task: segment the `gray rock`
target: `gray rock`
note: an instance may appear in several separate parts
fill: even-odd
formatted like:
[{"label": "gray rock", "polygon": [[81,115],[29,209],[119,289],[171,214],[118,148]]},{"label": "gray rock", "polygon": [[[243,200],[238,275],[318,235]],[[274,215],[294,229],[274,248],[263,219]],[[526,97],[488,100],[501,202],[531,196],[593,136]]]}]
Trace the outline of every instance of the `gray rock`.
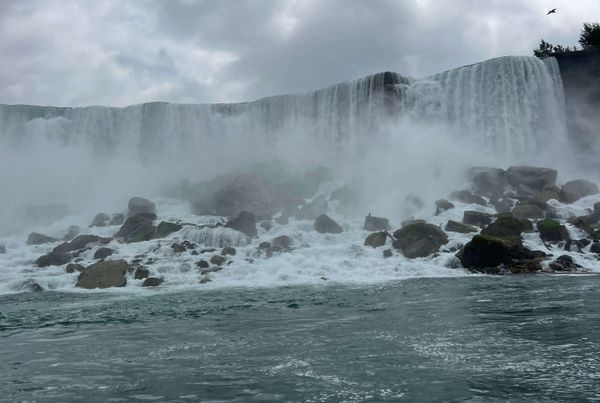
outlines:
[{"label": "gray rock", "polygon": [[69,273],[80,272],[86,268],[80,264],[74,263],[69,263],[66,267],[66,272]]},{"label": "gray rock", "polygon": [[365,217],[364,225],[363,228],[368,231],[386,231],[390,229],[389,221],[387,218],[379,217],[375,217],[370,214]]},{"label": "gray rock", "polygon": [[125,275],[128,272],[129,266],[125,260],[116,260],[114,261],[102,261],[95,263],[88,267],[80,273],[76,286],[80,288],[92,289],[97,288],[124,287],[127,283]]},{"label": "gray rock", "polygon": [[125,215],[121,213],[117,213],[113,214],[110,222],[109,225],[122,225],[125,220]]},{"label": "gray rock", "polygon": [[600,192],[598,186],[594,183],[584,179],[579,179],[577,180],[573,180],[566,183],[562,186],[562,190],[564,199],[567,203],[572,203],[582,198],[587,196],[596,194]]},{"label": "gray rock", "polygon": [[423,219],[409,219],[401,222],[401,227],[405,227],[414,224],[424,224],[427,222]]},{"label": "gray rock", "polygon": [[314,222],[313,226],[316,231],[320,233],[326,233],[337,234],[343,232],[343,228],[336,222],[325,214],[321,214]]},{"label": "gray rock", "polygon": [[104,247],[100,247],[102,248],[97,249],[95,253],[94,254],[94,259],[98,260],[105,259],[109,256],[113,255],[116,251],[110,248]]},{"label": "gray rock", "polygon": [[105,213],[98,213],[94,218],[90,226],[95,227],[93,226],[100,227],[104,227],[108,225],[111,219],[109,215]]},{"label": "gray rock", "polygon": [[513,207],[512,215],[516,218],[523,219],[541,219],[545,217],[545,214],[543,210],[537,206],[533,205],[524,204]]},{"label": "gray rock", "polygon": [[449,220],[446,225],[445,227],[445,231],[461,233],[469,233],[476,232],[479,230],[478,229],[470,225],[464,224],[453,220]]},{"label": "gray rock", "polygon": [[394,238],[396,238],[392,245],[395,248],[401,250],[405,257],[410,258],[426,257],[434,253],[438,252],[440,247],[448,242],[448,237],[441,229],[434,225],[425,223],[415,223],[402,228],[394,232]]},{"label": "gray rock", "polygon": [[225,264],[226,258],[224,257],[219,255],[215,255],[211,257],[210,262],[211,263],[217,266],[221,266],[224,262]]},{"label": "gray rock", "polygon": [[486,201],[481,196],[475,195],[471,192],[466,190],[460,191],[455,191],[450,194],[449,197],[452,200],[458,201],[467,204],[472,204],[487,205]]},{"label": "gray rock", "polygon": [[476,226],[483,227],[487,225],[491,222],[492,218],[491,214],[475,211],[465,211],[463,215],[463,223],[470,225],[474,225]]},{"label": "gray rock", "polygon": [[145,268],[141,267],[139,267],[135,270],[134,275],[134,279],[141,280],[149,277],[149,270]]},{"label": "gray rock", "polygon": [[20,284],[19,287],[20,290],[32,292],[41,292],[44,290],[43,289],[35,280],[31,279],[27,279]]},{"label": "gray rock", "polygon": [[485,227],[481,232],[482,235],[486,235],[498,237],[521,237],[522,232],[528,232],[533,230],[533,225],[529,220],[517,218],[509,214],[505,214],[498,217],[496,221]]},{"label": "gray rock", "polygon": [[255,216],[253,213],[246,211],[242,211],[234,218],[227,222],[226,227],[234,229],[243,233],[252,238],[257,235],[256,223]]},{"label": "gray rock", "polygon": [[476,167],[470,169],[468,173],[469,179],[473,183],[476,193],[489,197],[495,197],[503,194],[507,186],[507,181],[506,172],[502,169],[486,167]]},{"label": "gray rock", "polygon": [[38,233],[34,232],[33,232],[28,235],[27,241],[27,245],[38,245],[56,242],[58,241],[58,239]]},{"label": "gray rock", "polygon": [[145,214],[152,215],[156,218],[156,208],[154,203],[147,199],[139,197],[132,197],[128,203],[128,208],[129,216],[132,217],[138,214]]},{"label": "gray rock", "polygon": [[67,230],[67,232],[63,238],[64,241],[69,241],[73,240],[76,236],[80,234],[81,230],[79,226],[70,226]]},{"label": "gray rock", "polygon": [[292,244],[292,240],[289,236],[285,235],[281,235],[273,239],[271,244],[273,248],[275,248],[283,250],[289,250]]},{"label": "gray rock", "polygon": [[364,242],[364,246],[369,246],[375,248],[385,245],[387,237],[387,233],[384,231],[380,231],[382,232],[375,232],[368,235]]},{"label": "gray rock", "polygon": [[445,199],[440,199],[435,202],[436,208],[435,215],[438,215],[446,211],[455,208],[454,204],[449,201]]},{"label": "gray rock", "polygon": [[223,256],[232,255],[230,256],[236,255],[236,249],[233,247],[224,247],[221,251],[221,255]]},{"label": "gray rock", "polygon": [[177,243],[173,243],[171,246],[171,250],[172,249],[174,253],[182,253],[186,251],[186,247],[181,244]]},{"label": "gray rock", "polygon": [[549,268],[554,271],[572,271],[581,268],[581,266],[577,264],[573,261],[572,257],[567,255],[561,255],[554,261],[550,263]]},{"label": "gray rock", "polygon": [[153,224],[153,220],[143,213],[133,216],[128,217],[114,237],[119,238],[128,243],[134,242],[147,241],[154,237],[156,230]]},{"label": "gray rock", "polygon": [[168,236],[173,233],[178,231],[181,230],[182,226],[178,224],[169,222],[161,221],[156,228],[156,235],[154,235],[158,238],[163,238]]},{"label": "gray rock", "polygon": [[508,183],[516,188],[519,193],[533,193],[541,191],[546,188],[550,188],[555,186],[557,175],[557,171],[553,169],[527,166],[515,166],[513,167],[509,167],[506,172]]},{"label": "gray rock", "polygon": [[75,251],[79,251],[87,248],[90,244],[94,244],[98,243],[103,244],[109,243],[111,240],[110,238],[106,238],[100,237],[96,235],[78,235],[72,240],[68,242],[64,242],[53,249],[54,252],[65,253]]},{"label": "gray rock", "polygon": [[68,263],[72,259],[68,254],[59,252],[52,251],[47,254],[40,257],[36,260],[36,265],[39,267],[56,266],[60,266]]},{"label": "gray rock", "polygon": [[199,268],[204,269],[205,269],[211,266],[210,265],[206,260],[199,260],[196,264]]},{"label": "gray rock", "polygon": [[144,281],[142,284],[143,287],[156,287],[161,285],[164,281],[163,279],[155,277],[150,277],[145,280]]},{"label": "gray rock", "polygon": [[297,211],[295,216],[298,219],[315,220],[319,215],[326,213],[328,210],[328,203],[323,195],[320,195],[310,202],[303,204]]},{"label": "gray rock", "polygon": [[600,254],[600,243],[596,243],[598,242],[594,243],[593,243],[590,248],[590,252],[593,253]]},{"label": "gray rock", "polygon": [[492,199],[494,200],[490,200],[490,204],[492,204],[495,208],[498,214],[510,213],[512,211],[513,207],[513,202],[509,199]]},{"label": "gray rock", "polygon": [[390,249],[385,249],[383,252],[383,257],[386,258],[392,257],[393,253],[394,252]]}]

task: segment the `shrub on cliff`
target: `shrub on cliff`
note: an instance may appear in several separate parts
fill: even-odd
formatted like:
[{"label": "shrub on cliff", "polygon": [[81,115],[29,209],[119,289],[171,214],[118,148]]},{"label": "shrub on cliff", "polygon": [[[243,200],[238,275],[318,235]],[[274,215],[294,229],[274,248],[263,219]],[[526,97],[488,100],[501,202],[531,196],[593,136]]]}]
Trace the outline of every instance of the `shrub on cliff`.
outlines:
[{"label": "shrub on cliff", "polygon": [[585,49],[600,49],[600,23],[584,23],[583,29],[580,35],[579,44]]}]

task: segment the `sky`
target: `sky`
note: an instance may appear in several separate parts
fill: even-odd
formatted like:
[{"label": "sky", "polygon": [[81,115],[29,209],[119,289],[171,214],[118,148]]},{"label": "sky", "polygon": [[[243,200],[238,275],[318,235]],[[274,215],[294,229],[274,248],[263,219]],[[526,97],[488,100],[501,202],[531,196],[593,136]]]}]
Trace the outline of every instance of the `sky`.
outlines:
[{"label": "sky", "polygon": [[[219,0],[79,0],[0,0],[0,103],[69,106],[101,105],[118,106],[155,101],[186,103],[240,102],[283,93],[303,92],[381,71],[393,71],[417,78],[491,58],[506,55],[530,55],[541,39],[566,46],[576,45],[583,22],[600,21],[600,0]],[[558,13],[546,16],[550,8],[558,8]]]}]

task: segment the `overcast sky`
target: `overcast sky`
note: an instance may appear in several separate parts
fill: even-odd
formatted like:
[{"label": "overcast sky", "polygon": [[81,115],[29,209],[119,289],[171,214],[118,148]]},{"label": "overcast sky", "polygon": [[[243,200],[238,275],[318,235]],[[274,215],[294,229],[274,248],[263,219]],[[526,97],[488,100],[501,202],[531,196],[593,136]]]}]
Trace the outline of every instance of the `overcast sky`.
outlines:
[{"label": "overcast sky", "polygon": [[[119,106],[150,101],[162,101],[194,103],[243,101],[281,93],[304,91],[386,70],[419,77],[501,55],[529,55],[541,38],[565,45],[576,45],[583,21],[600,21],[600,0],[256,0],[140,0],[136,1],[114,0],[0,0],[0,103],[13,103],[77,106],[98,104]],[[558,14],[546,16],[546,11],[558,7]]]}]

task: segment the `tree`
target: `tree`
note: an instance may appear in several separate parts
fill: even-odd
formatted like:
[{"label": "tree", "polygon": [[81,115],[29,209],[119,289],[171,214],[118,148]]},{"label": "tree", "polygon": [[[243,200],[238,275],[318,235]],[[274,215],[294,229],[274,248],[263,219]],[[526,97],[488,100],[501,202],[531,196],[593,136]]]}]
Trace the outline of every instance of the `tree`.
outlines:
[{"label": "tree", "polygon": [[581,31],[579,42],[583,49],[596,49],[600,48],[600,23],[584,23],[582,33]]},{"label": "tree", "polygon": [[534,56],[535,56],[539,58],[543,58],[547,57],[551,55],[553,50],[553,45],[550,43],[542,39],[538,48],[533,50]]}]

